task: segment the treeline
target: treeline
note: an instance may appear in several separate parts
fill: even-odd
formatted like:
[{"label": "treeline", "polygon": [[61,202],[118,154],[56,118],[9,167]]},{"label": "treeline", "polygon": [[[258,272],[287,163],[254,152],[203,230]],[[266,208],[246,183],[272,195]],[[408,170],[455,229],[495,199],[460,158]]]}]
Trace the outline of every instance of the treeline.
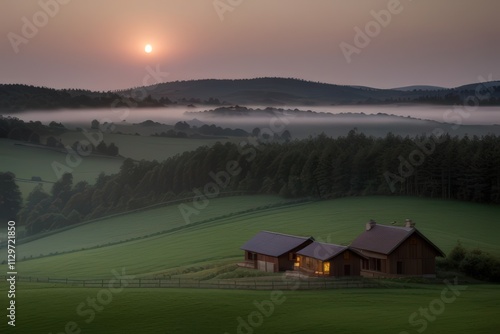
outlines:
[{"label": "treeline", "polygon": [[253,146],[243,141],[240,145],[229,143],[218,143],[211,147],[201,147],[194,151],[183,153],[162,162],[125,160],[118,174],[108,176],[101,174],[93,187],[84,182],[73,185],[71,175],[67,175],[56,183],[48,195],[39,187],[30,195],[20,217],[30,234],[114,213],[131,210],[174,199],[195,196],[199,198],[211,198],[224,191],[246,191],[264,194],[277,194],[289,198],[299,197],[332,198],[346,196],[375,195],[406,195],[500,204],[500,137],[492,136],[459,138],[450,136],[409,138],[389,134],[384,138],[368,137],[353,130],[346,136],[334,139],[321,135],[316,138],[301,141],[261,143]]},{"label": "treeline", "polygon": [[66,130],[61,123],[51,122],[48,126],[44,125],[39,121],[34,121],[26,122],[15,117],[5,117],[0,114],[0,138],[5,138],[15,140],[30,142],[36,144],[40,144],[41,136],[48,135],[60,135]]},{"label": "treeline", "polygon": [[[64,125],[55,121],[51,121],[48,126],[44,125],[39,121],[32,121],[26,122],[15,117],[4,117],[0,114],[0,138],[11,139],[62,150],[67,150],[62,141],[56,137],[67,131]],[[106,144],[103,140],[96,145],[77,141],[71,146],[75,151],[90,152],[103,155],[114,156],[119,156],[119,148],[113,143]],[[46,137],[45,141],[41,138]]]},{"label": "treeline", "polygon": [[156,133],[151,136],[165,137],[176,138],[198,138],[206,136],[215,137],[245,137],[250,134],[244,130],[240,129],[236,129],[224,128],[217,126],[213,124],[210,125],[204,124],[200,126],[192,126],[186,122],[180,121],[175,124],[173,129],[170,129],[165,132]]},{"label": "treeline", "polygon": [[156,99],[149,95],[143,98],[139,98],[129,97],[125,98],[113,92],[95,92],[83,90],[65,89],[60,90],[56,89],[17,84],[0,84],[0,110],[16,111],[31,110],[45,110],[65,108],[73,109],[84,108],[102,108],[131,107],[162,107],[173,103],[169,98],[163,97]]}]

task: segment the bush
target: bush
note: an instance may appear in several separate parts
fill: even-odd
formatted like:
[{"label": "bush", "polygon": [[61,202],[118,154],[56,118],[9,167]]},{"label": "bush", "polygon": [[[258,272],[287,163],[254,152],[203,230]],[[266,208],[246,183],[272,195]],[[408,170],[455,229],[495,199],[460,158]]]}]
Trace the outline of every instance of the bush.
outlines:
[{"label": "bush", "polygon": [[470,251],[463,247],[459,241],[457,244],[448,255],[446,259],[439,264],[443,269],[457,269],[461,272],[471,277],[481,280],[486,280],[494,282],[500,282],[500,260],[494,257],[490,254],[479,249],[474,249]]},{"label": "bush", "polygon": [[451,250],[447,257],[448,260],[451,267],[455,268],[459,268],[460,264],[466,256],[467,252],[467,251],[462,245],[460,241],[458,241],[456,246]]}]

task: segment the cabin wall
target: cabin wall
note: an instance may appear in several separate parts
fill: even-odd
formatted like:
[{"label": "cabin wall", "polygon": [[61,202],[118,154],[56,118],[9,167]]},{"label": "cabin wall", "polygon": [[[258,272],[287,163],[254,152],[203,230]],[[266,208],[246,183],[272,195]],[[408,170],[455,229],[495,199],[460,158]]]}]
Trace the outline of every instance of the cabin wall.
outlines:
[{"label": "cabin wall", "polygon": [[414,234],[406,240],[388,256],[387,267],[388,265],[386,272],[393,275],[408,275],[412,276],[429,275],[435,275],[435,259],[439,254],[430,246],[428,242],[417,234]]},{"label": "cabin wall", "polygon": [[[360,276],[361,266],[361,257],[355,253],[349,251],[345,251],[334,258],[324,262],[330,262],[330,274],[316,274],[316,272],[321,273],[324,271],[323,265],[323,261],[314,258],[303,256],[301,256],[300,266],[299,267],[301,272],[305,273],[312,276],[317,275],[337,277],[350,276]],[[348,273],[346,270],[346,266],[349,266]],[[347,253],[349,255],[343,255]]]},{"label": "cabin wall", "polygon": [[[331,262],[330,269],[331,267],[330,276],[342,277],[345,276],[360,276],[361,266],[361,257],[355,253],[351,251],[347,250],[329,261]],[[346,266],[349,266],[348,273]]]}]

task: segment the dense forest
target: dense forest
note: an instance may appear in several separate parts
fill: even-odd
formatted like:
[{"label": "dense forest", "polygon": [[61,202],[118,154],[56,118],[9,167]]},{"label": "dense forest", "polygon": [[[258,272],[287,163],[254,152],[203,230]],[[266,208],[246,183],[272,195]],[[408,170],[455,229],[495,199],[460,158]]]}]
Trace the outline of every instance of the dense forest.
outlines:
[{"label": "dense forest", "polygon": [[143,107],[162,107],[174,103],[166,97],[155,99],[149,95],[138,97],[124,97],[113,92],[95,92],[86,90],[66,89],[59,90],[45,87],[40,87],[17,84],[0,84],[0,110],[14,111],[35,110],[46,110],[66,108],[70,109],[89,108]]},{"label": "dense forest", "polygon": [[305,140],[273,142],[258,141],[254,146],[245,141],[238,145],[231,143],[218,143],[211,147],[201,147],[194,151],[183,153],[162,162],[125,160],[119,173],[115,175],[100,175],[93,186],[81,181],[74,185],[71,174],[65,174],[47,193],[40,185],[30,194],[19,214],[20,222],[26,225],[28,233],[32,234],[127,210],[131,210],[179,198],[212,198],[223,192],[236,191],[265,194],[278,194],[287,198],[312,197],[322,199],[346,196],[379,195],[406,195],[500,204],[500,137],[490,135],[482,137],[460,138],[447,135],[414,138],[397,136],[390,134],[383,138],[369,137],[352,129],[347,136],[334,139],[323,135]]}]

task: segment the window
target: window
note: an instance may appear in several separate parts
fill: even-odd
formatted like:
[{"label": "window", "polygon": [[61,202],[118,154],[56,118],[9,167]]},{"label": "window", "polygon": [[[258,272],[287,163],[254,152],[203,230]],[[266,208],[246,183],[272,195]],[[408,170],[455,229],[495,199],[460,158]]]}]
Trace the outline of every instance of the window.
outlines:
[{"label": "window", "polygon": [[381,271],[381,259],[373,259],[373,266],[372,270],[377,271]]},{"label": "window", "polygon": [[367,259],[363,259],[362,262],[362,269],[367,270],[369,269],[369,261]]},{"label": "window", "polygon": [[323,273],[326,274],[330,274],[330,263],[328,262],[323,262]]},{"label": "window", "polygon": [[399,275],[403,274],[403,263],[402,261],[398,261],[397,264],[397,274]]},{"label": "window", "polygon": [[291,253],[293,252],[289,253],[289,260],[292,261],[296,260],[297,256],[296,253]]},{"label": "window", "polygon": [[350,255],[349,251],[345,251],[347,252],[344,252],[343,256],[344,260],[348,260],[350,259]]},{"label": "window", "polygon": [[256,258],[256,254],[251,252],[247,252],[247,259],[250,260],[255,260]]}]

